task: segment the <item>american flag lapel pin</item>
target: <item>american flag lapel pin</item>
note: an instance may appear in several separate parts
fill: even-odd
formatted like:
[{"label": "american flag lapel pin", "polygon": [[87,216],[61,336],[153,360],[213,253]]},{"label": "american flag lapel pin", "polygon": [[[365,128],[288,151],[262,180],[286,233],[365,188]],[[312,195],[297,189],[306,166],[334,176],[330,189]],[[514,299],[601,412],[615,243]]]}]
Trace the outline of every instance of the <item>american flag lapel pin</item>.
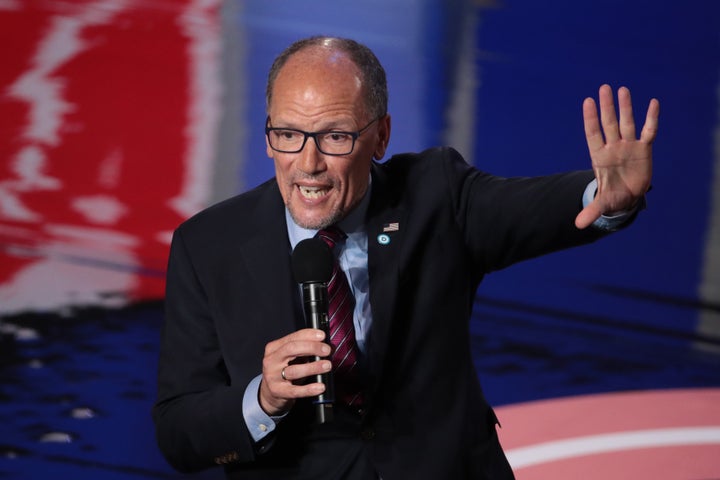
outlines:
[{"label": "american flag lapel pin", "polygon": [[378,243],[382,245],[388,245],[391,240],[390,235],[387,233],[395,232],[399,231],[399,222],[390,222],[392,223],[387,223],[383,225],[383,232],[377,238]]}]

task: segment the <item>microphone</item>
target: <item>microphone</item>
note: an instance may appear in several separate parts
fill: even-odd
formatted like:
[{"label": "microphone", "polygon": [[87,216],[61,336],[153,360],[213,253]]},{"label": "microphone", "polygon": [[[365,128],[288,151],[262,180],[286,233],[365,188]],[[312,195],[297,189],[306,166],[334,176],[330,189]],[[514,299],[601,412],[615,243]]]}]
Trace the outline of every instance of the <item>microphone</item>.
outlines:
[{"label": "microphone", "polygon": [[[311,238],[300,241],[292,252],[291,263],[294,279],[301,285],[304,311],[306,322],[310,327],[325,331],[327,343],[330,339],[328,312],[328,299],[327,284],[331,278],[334,265],[334,257],[328,245],[322,240],[318,238]],[[333,420],[334,385],[332,371],[324,374],[318,374],[315,381],[322,383],[326,386],[325,392],[317,396],[313,401],[316,411],[316,418],[318,423],[326,423]],[[322,358],[315,355],[314,360],[318,361]]]}]

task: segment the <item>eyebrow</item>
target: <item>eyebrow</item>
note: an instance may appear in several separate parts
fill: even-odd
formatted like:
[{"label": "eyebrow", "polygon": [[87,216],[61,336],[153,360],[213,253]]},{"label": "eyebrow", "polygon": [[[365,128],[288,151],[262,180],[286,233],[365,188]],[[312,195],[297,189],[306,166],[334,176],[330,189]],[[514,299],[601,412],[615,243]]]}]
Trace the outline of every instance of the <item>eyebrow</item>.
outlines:
[{"label": "eyebrow", "polygon": [[277,124],[271,119],[270,125],[272,128],[289,129],[305,131],[312,132],[341,131],[346,132],[351,132],[356,131],[348,125],[349,120],[334,120],[329,122],[321,128],[313,130],[306,130],[302,128],[291,122],[284,124]]}]

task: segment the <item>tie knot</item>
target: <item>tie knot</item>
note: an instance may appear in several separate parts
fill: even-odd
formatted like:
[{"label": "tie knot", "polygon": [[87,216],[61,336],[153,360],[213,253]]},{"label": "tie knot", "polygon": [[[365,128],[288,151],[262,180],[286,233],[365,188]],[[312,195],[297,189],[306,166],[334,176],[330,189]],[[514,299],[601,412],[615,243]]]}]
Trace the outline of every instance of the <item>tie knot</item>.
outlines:
[{"label": "tie knot", "polygon": [[321,239],[332,249],[334,248],[337,243],[347,238],[347,235],[339,228],[333,225],[328,227],[317,232],[316,236]]}]

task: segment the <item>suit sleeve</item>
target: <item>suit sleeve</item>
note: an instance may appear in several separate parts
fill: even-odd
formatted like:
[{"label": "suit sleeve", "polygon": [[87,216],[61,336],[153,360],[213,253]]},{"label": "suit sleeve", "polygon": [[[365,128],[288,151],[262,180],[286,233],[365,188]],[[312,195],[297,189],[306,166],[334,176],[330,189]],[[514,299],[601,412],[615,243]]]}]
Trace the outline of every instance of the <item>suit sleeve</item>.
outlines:
[{"label": "suit sleeve", "polygon": [[587,186],[594,178],[592,171],[581,171],[538,177],[503,178],[484,173],[467,164],[455,150],[446,149],[449,160],[444,163],[457,223],[465,233],[466,243],[477,266],[483,273],[501,269],[514,263],[555,251],[591,242],[608,233],[594,228],[579,230],[574,225],[575,218],[582,208],[582,196]]},{"label": "suit sleeve", "polygon": [[179,471],[195,471],[217,464],[254,460],[255,455],[254,445],[248,432],[242,413],[242,404],[245,386],[231,386],[228,373],[223,360],[207,297],[183,238],[182,227],[175,232],[172,242],[167,276],[165,322],[162,334],[158,374],[158,398],[153,410],[157,439],[160,450],[171,465]]}]

